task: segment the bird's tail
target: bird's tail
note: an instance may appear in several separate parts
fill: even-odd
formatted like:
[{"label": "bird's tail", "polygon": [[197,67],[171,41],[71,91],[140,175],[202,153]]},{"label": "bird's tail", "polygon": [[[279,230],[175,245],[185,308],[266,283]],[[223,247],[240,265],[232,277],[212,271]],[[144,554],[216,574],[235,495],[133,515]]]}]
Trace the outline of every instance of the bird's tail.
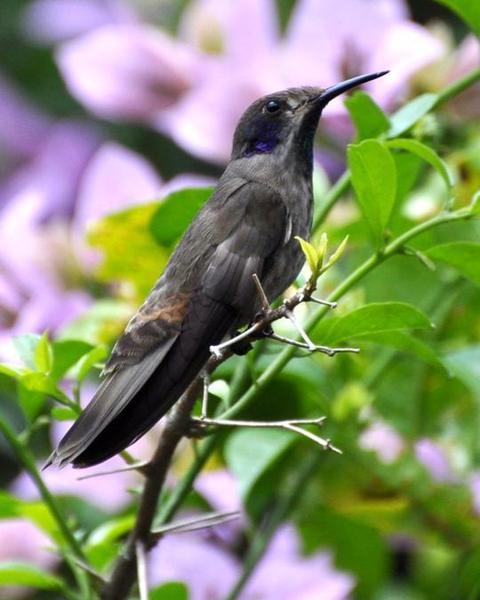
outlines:
[{"label": "bird's tail", "polygon": [[80,452],[69,458],[62,457],[62,441],[53,462],[71,462],[75,468],[89,467],[104,461],[121,451],[134,442],[151,428],[171,407],[190,385],[209,358],[209,346],[220,342],[227,333],[235,319],[233,308],[205,297],[201,299],[208,304],[209,310],[203,310],[197,305],[186,318],[183,324],[182,331],[165,356],[153,373],[116,416],[91,439],[85,445]]}]

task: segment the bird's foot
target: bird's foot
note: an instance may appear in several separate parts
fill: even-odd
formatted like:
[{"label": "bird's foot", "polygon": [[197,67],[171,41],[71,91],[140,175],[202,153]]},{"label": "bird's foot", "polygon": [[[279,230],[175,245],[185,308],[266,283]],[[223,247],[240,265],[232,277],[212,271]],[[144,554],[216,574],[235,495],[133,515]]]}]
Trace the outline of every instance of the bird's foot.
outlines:
[{"label": "bird's foot", "polygon": [[188,426],[188,428],[185,434],[185,437],[196,440],[197,439],[201,439],[211,434],[210,429],[211,425],[204,421],[208,421],[208,419],[201,417],[191,417]]}]

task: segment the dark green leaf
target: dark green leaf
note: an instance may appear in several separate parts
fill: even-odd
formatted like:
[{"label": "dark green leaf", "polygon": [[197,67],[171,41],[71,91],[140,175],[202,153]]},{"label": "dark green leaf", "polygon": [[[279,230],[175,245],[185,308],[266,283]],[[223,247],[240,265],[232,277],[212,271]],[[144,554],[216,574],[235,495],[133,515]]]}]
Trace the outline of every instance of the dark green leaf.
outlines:
[{"label": "dark green leaf", "polygon": [[335,344],[339,342],[376,333],[431,327],[432,325],[427,316],[417,308],[410,304],[398,302],[386,302],[382,303],[372,303],[361,307],[341,317],[334,318],[329,321],[324,321],[315,331],[315,337],[320,339],[322,344]]},{"label": "dark green leaf", "polygon": [[188,600],[189,596],[187,587],[183,583],[179,582],[168,582],[157,587],[150,591],[149,596],[149,600]]},{"label": "dark green leaf", "polygon": [[388,136],[390,138],[394,138],[406,132],[419,120],[425,115],[432,110],[438,100],[438,94],[426,93],[417,97],[401,108],[393,115],[390,117],[391,127]]},{"label": "dark green leaf", "polygon": [[363,600],[370,599],[374,597],[386,575],[387,563],[387,553],[385,543],[377,530],[354,519],[337,513],[327,507],[316,507],[314,514],[310,512],[305,520],[301,516],[301,530],[307,551],[311,552],[320,548],[325,547],[334,553],[335,562],[336,566],[354,574],[357,580],[356,592],[354,597]]},{"label": "dark green leaf", "polygon": [[424,252],[431,259],[440,261],[453,267],[458,270],[461,274],[480,286],[480,243],[470,242],[452,242],[432,247]]},{"label": "dark green leaf", "polygon": [[359,144],[349,145],[348,150],[348,159],[352,178],[352,182],[360,208],[368,224],[377,248],[383,244],[383,232],[389,221],[396,195],[396,170],[393,158],[385,143],[377,140],[365,140]]},{"label": "dark green leaf", "polygon": [[388,142],[388,147],[402,149],[416,155],[431,165],[441,175],[449,189],[454,185],[454,182],[452,174],[448,166],[438,155],[434,150],[419,141],[412,139],[396,139]]},{"label": "dark green leaf", "polygon": [[345,103],[351,118],[354,123],[357,130],[358,140],[376,137],[388,130],[390,126],[389,119],[382,110],[367,93],[360,91],[356,91],[353,95],[346,98]]},{"label": "dark green leaf", "polygon": [[40,568],[31,564],[18,562],[4,562],[0,564],[0,586],[24,586],[38,589],[49,590],[61,590],[63,586],[62,581],[57,577],[40,569]]},{"label": "dark green leaf", "polygon": [[161,204],[154,213],[150,223],[150,229],[155,239],[160,245],[169,247],[177,241],[189,225],[199,210],[212,194],[213,188],[210,187],[206,188],[190,188],[174,192],[167,197]]},{"label": "dark green leaf", "polygon": [[435,0],[438,2],[448,7],[459,15],[471,28],[477,35],[480,35],[480,3],[476,0]]},{"label": "dark green leaf", "polygon": [[225,456],[227,463],[239,482],[239,488],[242,498],[246,499],[257,480],[282,456],[295,440],[295,436],[285,431],[269,429],[242,429],[233,433],[228,439],[225,449]]}]

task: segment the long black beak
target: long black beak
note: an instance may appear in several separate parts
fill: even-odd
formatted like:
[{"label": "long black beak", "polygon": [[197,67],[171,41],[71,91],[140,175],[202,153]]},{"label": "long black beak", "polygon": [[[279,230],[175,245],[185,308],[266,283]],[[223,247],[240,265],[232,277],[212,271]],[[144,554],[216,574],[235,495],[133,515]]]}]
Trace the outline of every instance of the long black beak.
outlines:
[{"label": "long black beak", "polygon": [[343,93],[355,87],[365,83],[383,76],[390,72],[387,70],[379,72],[365,75],[361,75],[344,81],[327,88],[312,100],[313,102],[317,103],[317,101],[324,106],[334,98]]}]

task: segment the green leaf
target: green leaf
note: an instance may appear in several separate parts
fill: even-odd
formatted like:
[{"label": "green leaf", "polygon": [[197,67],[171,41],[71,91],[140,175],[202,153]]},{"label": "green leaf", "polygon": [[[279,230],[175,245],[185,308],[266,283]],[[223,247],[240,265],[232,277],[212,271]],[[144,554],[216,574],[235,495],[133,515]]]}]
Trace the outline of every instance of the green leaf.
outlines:
[{"label": "green leaf", "polygon": [[480,35],[480,3],[476,0],[436,0],[437,2],[446,6],[459,15],[471,28],[477,35]]},{"label": "green leaf", "polygon": [[300,244],[302,251],[306,257],[307,263],[312,274],[314,275],[317,273],[319,264],[319,256],[317,251],[313,245],[305,240],[298,236],[295,236],[295,238]]},{"label": "green leaf", "polygon": [[12,495],[7,492],[0,492],[0,518],[4,519],[17,518],[24,518],[30,521],[43,531],[51,538],[59,544],[62,540],[62,535],[59,530],[56,522],[47,506],[41,501],[36,500],[32,501],[27,501],[21,500]]},{"label": "green leaf", "polygon": [[414,356],[429,364],[445,368],[445,366],[441,358],[434,349],[424,341],[401,330],[395,330],[397,331],[380,332],[362,335],[362,340],[366,340],[394,348],[398,350]]},{"label": "green leaf", "polygon": [[388,146],[392,148],[396,148],[405,150],[419,157],[432,166],[441,175],[445,182],[448,189],[450,189],[454,184],[453,176],[448,166],[438,155],[435,151],[428,146],[414,139],[406,139],[402,138],[389,141]]},{"label": "green leaf", "polygon": [[74,365],[86,354],[92,350],[92,345],[86,342],[77,340],[59,340],[52,343],[53,355],[53,366],[51,372],[51,378],[57,381],[63,377],[70,368]]},{"label": "green leaf", "polygon": [[315,510],[300,515],[301,522],[300,527],[306,551],[310,553],[324,547],[334,552],[335,565],[339,568],[353,574],[357,580],[354,597],[359,599],[374,598],[377,592],[381,588],[387,574],[388,564],[386,543],[378,530],[362,523],[355,519],[341,514],[326,506],[315,506]]},{"label": "green leaf", "polygon": [[107,216],[95,223],[88,235],[88,239],[91,245],[103,252],[103,261],[98,271],[98,277],[105,282],[122,281],[130,283],[136,292],[139,299],[146,296],[167,262],[169,253],[166,249],[159,246],[150,229],[150,224],[153,214],[161,204],[157,202],[138,206]]},{"label": "green leaf", "polygon": [[52,418],[58,421],[63,421],[74,420],[78,417],[78,413],[71,408],[63,406],[56,406],[51,409],[50,413]]},{"label": "green leaf", "polygon": [[259,478],[282,456],[295,440],[295,436],[286,431],[270,429],[259,430],[241,429],[232,434],[227,441],[225,449],[226,462],[239,482],[239,490],[243,499],[247,499],[248,495]]},{"label": "green leaf", "polygon": [[13,337],[13,342],[18,355],[24,364],[31,369],[36,369],[35,360],[35,352],[41,336],[37,334],[25,334]]},{"label": "green leaf", "polygon": [[475,283],[480,286],[480,243],[470,242],[452,242],[438,245],[428,249],[424,253],[433,260],[437,260],[457,269],[461,274]]},{"label": "green leaf", "polygon": [[443,359],[454,376],[458,378],[472,393],[480,398],[480,344],[468,346],[449,352],[444,355]]},{"label": "green leaf", "polygon": [[348,146],[348,160],[351,171],[352,182],[360,208],[368,224],[377,248],[383,244],[383,232],[389,221],[396,195],[396,169],[394,160],[385,143],[377,140],[368,140]]},{"label": "green leaf", "polygon": [[426,93],[417,97],[405,105],[390,117],[391,127],[387,137],[394,138],[406,132],[418,121],[425,115],[432,110],[438,100],[438,94]]},{"label": "green leaf", "polygon": [[24,586],[38,589],[49,590],[60,590],[64,587],[62,581],[57,577],[40,569],[40,568],[31,564],[18,562],[4,562],[0,564],[0,586]]},{"label": "green leaf", "polygon": [[149,596],[149,600],[188,600],[189,598],[188,589],[184,583],[180,582],[175,582],[171,581],[163,584],[157,587],[150,591]]},{"label": "green leaf", "polygon": [[387,116],[368,94],[362,91],[358,91],[346,98],[344,102],[354,123],[357,130],[357,137],[359,141],[369,138],[374,138],[387,131],[390,127],[390,122]]},{"label": "green leaf", "polygon": [[383,303],[372,303],[359,308],[341,317],[334,318],[323,322],[315,330],[315,337],[321,339],[322,343],[333,344],[349,339],[370,335],[375,333],[432,327],[431,322],[425,314],[413,305],[400,302],[385,302]]},{"label": "green leaf", "polygon": [[126,323],[131,316],[134,310],[131,304],[121,301],[109,298],[105,298],[96,302],[80,317],[65,327],[62,331],[62,337],[65,339],[75,339],[84,341],[92,345],[107,344],[120,335]]},{"label": "green leaf", "polygon": [[97,346],[90,351],[81,358],[75,370],[75,376],[76,380],[80,382],[84,380],[88,375],[93,367],[98,363],[104,360],[107,356],[107,349],[103,346]]},{"label": "green leaf", "polygon": [[471,212],[475,215],[480,214],[480,191],[479,191],[474,194],[474,195],[470,204],[470,208]]},{"label": "green leaf", "polygon": [[150,222],[150,230],[156,240],[160,245],[170,247],[177,241],[191,223],[194,217],[212,194],[214,190],[211,186],[204,188],[190,188],[174,192],[164,199],[153,215]]},{"label": "green leaf", "polygon": [[47,374],[49,373],[52,367],[53,361],[53,352],[46,332],[40,336],[34,354],[34,362],[36,369],[42,373]]}]

